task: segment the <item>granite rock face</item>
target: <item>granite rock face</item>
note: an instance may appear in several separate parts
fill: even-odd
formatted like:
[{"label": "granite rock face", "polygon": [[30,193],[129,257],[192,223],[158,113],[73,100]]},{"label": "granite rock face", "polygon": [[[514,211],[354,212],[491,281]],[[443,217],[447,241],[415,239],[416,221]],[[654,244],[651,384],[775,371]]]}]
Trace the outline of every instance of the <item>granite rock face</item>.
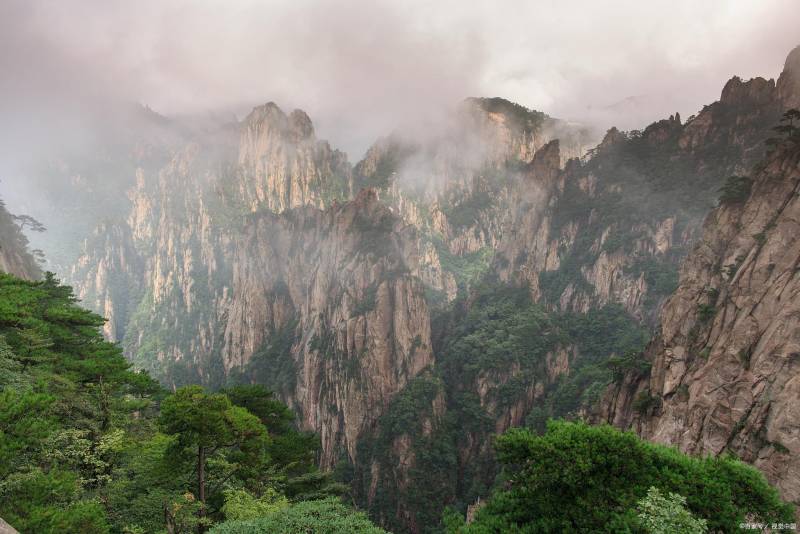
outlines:
[{"label": "granite rock face", "polygon": [[800,45],[791,51],[786,60],[784,69],[777,82],[776,89],[785,107],[788,108],[800,109]]},{"label": "granite rock face", "polygon": [[128,308],[133,300],[131,279],[140,282],[141,267],[139,254],[132,247],[133,242],[129,227],[119,224],[102,224],[95,228],[91,236],[87,238],[83,248],[85,252],[79,256],[68,277],[75,282],[73,289],[85,305],[98,313],[107,320],[103,327],[103,334],[109,340],[118,342],[123,340],[128,318]]},{"label": "granite rock face", "polygon": [[640,132],[621,133],[613,127],[585,161],[572,160],[562,166],[561,144],[552,142],[542,147],[524,171],[524,178],[509,189],[493,247],[497,252],[494,269],[502,279],[528,287],[534,300],[544,299],[566,311],[582,312],[611,303],[621,304],[631,315],[654,325],[658,308],[673,287],[663,282],[670,270],[677,274],[677,267],[688,246],[699,233],[703,218],[717,197],[717,190],[727,176],[744,172],[764,155],[764,142],[786,108],[773,82],[758,78],[745,82],[735,77],[726,84],[719,101],[707,106],[684,124],[678,114],[652,124]]},{"label": "granite rock face", "polygon": [[323,443],[322,464],[330,466],[337,457],[337,447],[344,446],[351,459],[355,459],[358,435],[380,415],[392,398],[411,379],[432,363],[429,313],[418,271],[415,233],[380,203],[372,190],[363,190],[354,200],[323,211],[308,207],[287,212],[285,218],[267,213],[255,219],[238,241],[222,351],[225,368],[246,368],[250,360],[269,340],[268,334],[289,327],[294,329],[289,362],[296,372],[295,386],[281,391],[301,415],[303,426],[319,430]]},{"label": "granite rock face", "polygon": [[[735,191],[708,215],[696,244],[681,267],[679,286],[663,307],[656,335],[643,354],[651,366],[650,372],[629,372],[620,383],[611,388],[599,407],[597,418],[633,430],[648,439],[677,446],[687,452],[698,454],[732,453],[762,470],[787,500],[800,503],[800,465],[798,461],[800,414],[796,408],[800,393],[800,376],[798,307],[800,244],[797,239],[800,204],[800,146],[772,132],[778,143],[772,151],[754,162],[755,156],[764,152],[763,146],[746,149],[741,132],[715,133],[715,118],[725,115],[718,104],[706,107],[697,117],[695,127],[685,130],[679,141],[685,146],[701,146],[711,136],[721,136],[730,145],[740,147],[743,158],[729,184]],[[761,79],[744,82],[735,77],[725,86],[721,102],[736,103],[751,121],[766,109],[773,116],[800,104],[800,46],[791,52],[777,84]]]},{"label": "granite rock face", "polygon": [[238,184],[244,202],[252,211],[264,207],[276,212],[291,208],[309,205],[324,208],[337,194],[341,197],[349,197],[351,193],[350,167],[345,154],[332,149],[327,142],[316,139],[310,118],[302,110],[294,110],[288,116],[272,102],[254,109],[244,120],[239,146],[238,162],[241,169]]},{"label": "granite rock face", "polygon": [[645,355],[652,364],[650,373],[629,375],[624,383],[610,392],[603,406],[603,418],[618,426],[633,428],[646,439],[677,446],[689,453],[717,455],[728,451],[761,469],[787,500],[800,503],[800,411],[800,277],[800,145],[779,147],[752,176],[752,191],[747,198],[722,204],[710,214],[705,223],[702,237],[682,266],[680,286],[662,309],[659,335],[650,344]]},{"label": "granite rock face", "polygon": [[[380,203],[374,190],[365,190],[350,201],[324,197],[324,183],[336,165],[347,165],[343,155],[314,140],[311,123],[302,111],[285,116],[274,104],[258,108],[243,122],[239,151],[239,165],[231,165],[231,151],[221,154],[194,142],[177,151],[159,172],[138,171],[135,185],[129,193],[131,208],[126,220],[96,228],[69,276],[80,299],[109,318],[104,330],[108,338],[122,342],[129,359],[173,387],[192,381],[218,386],[235,374],[245,380],[257,378],[279,391],[301,417],[302,427],[319,431],[323,444],[323,465],[330,465],[344,451],[354,457],[357,435],[376,418],[392,396],[432,361],[429,319],[416,232]],[[263,356],[268,353],[278,358],[286,371],[279,379]],[[286,341],[279,351],[271,348],[280,336]]]}]

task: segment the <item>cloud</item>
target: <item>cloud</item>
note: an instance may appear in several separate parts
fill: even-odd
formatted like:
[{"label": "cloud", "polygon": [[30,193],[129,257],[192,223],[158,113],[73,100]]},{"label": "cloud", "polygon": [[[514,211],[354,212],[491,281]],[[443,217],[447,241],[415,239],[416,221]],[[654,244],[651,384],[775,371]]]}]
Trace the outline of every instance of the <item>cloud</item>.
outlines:
[{"label": "cloud", "polygon": [[[674,0],[597,2],[592,0],[487,1],[371,1],[139,0],[54,1],[6,0],[0,4],[0,94],[0,158],[20,157],[22,147],[90,142],[97,123],[105,121],[125,101],[142,102],[165,114],[201,113],[208,110],[246,112],[249,107],[272,99],[284,108],[301,107],[310,113],[319,133],[358,159],[373,139],[402,123],[422,121],[469,95],[502,96],[566,119],[617,122],[631,128],[675,111],[690,114],[717,97],[725,80],[734,74],[777,76],[786,53],[797,43],[796,21],[800,19],[800,4],[794,0]],[[636,95],[636,106],[614,104]]]}]

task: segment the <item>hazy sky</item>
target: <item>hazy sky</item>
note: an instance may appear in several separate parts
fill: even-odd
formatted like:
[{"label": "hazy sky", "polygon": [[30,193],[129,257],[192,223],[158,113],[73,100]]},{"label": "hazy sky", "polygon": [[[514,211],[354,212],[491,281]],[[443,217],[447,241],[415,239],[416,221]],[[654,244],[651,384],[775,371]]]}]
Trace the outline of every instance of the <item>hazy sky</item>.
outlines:
[{"label": "hazy sky", "polygon": [[[134,100],[167,114],[225,110],[242,113],[250,106],[272,100],[287,109],[300,106],[312,116],[319,134],[348,151],[355,161],[373,139],[405,121],[416,121],[471,95],[502,96],[562,118],[615,122],[629,128],[680,110],[685,116],[716,99],[723,84],[731,75],[777,77],[788,51],[800,42],[800,0],[529,0],[347,1],[157,0],[0,0],[0,131],[0,159],[20,149],[11,142],[60,139],[93,112],[112,109],[117,101]],[[631,96],[638,97],[633,105],[614,108],[610,114],[605,108]]]}]

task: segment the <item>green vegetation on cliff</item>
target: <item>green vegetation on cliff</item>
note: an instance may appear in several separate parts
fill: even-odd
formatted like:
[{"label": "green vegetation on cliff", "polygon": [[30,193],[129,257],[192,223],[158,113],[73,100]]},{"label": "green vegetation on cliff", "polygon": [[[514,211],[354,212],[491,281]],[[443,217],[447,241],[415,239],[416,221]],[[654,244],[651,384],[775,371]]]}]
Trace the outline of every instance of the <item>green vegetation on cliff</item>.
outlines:
[{"label": "green vegetation on cliff", "polygon": [[[379,533],[384,531],[334,497],[346,490],[316,468],[317,438],[294,429],[292,413],[262,386],[242,385],[211,393],[193,385],[168,394],[145,374],[133,372],[117,347],[99,337],[100,317],[78,307],[71,291],[49,275],[36,283],[0,273],[0,516],[22,532],[142,533],[210,531],[221,534],[265,532]],[[600,355],[624,353],[642,344],[644,333],[629,324],[621,310],[606,309],[579,316],[557,316],[516,296],[520,293],[486,285],[455,325],[451,334],[440,341],[445,358],[439,370],[421,375],[393,400],[372,440],[364,440],[358,452],[377,461],[378,471],[354,472],[356,486],[377,488],[371,499],[374,512],[389,528],[405,528],[392,510],[400,499],[417,512],[413,523],[419,531],[434,532],[558,531],[567,528],[597,531],[641,531],[644,525],[666,522],[660,508],[682,510],[681,521],[707,522],[709,530],[730,530],[746,517],[767,521],[791,521],[792,511],[757,471],[731,458],[692,458],[608,428],[552,422],[543,436],[518,428],[497,439],[498,459],[503,468],[499,478],[489,447],[499,406],[522,399],[529,384],[545,384],[538,394],[551,415],[575,416],[593,385],[613,379],[613,370]],[[571,374],[548,379],[547,363],[555,350],[572,345]],[[458,519],[459,511],[495,486],[494,494],[469,526]],[[393,469],[399,455],[411,468],[403,475]],[[485,395],[472,393],[474,383],[486,383]]]},{"label": "green vegetation on cliff", "polygon": [[[751,102],[718,102],[703,110],[704,118],[713,122],[713,127],[701,142],[693,144],[688,137],[694,130],[677,117],[655,122],[642,131],[621,132],[613,128],[608,132],[604,141],[583,161],[570,161],[564,172],[564,190],[551,209],[551,235],[561,240],[560,263],[557,269],[540,273],[539,280],[544,298],[551,303],[558,303],[568,287],[592,300],[595,295],[594,288],[587,282],[585,273],[605,254],[621,264],[625,275],[632,281],[643,275],[647,288],[643,308],[644,316],[654,323],[658,306],[677,286],[678,266],[688,251],[685,245],[699,229],[704,218],[722,192],[719,202],[737,202],[749,194],[749,179],[730,175],[759,161],[764,152],[763,140],[779,116],[775,108],[768,106],[760,108]],[[653,251],[657,234],[663,248]],[[783,124],[791,124],[791,119],[784,119]],[[774,146],[781,140],[773,139]]]},{"label": "green vegetation on cliff", "polygon": [[[526,424],[541,430],[549,417],[577,418],[595,403],[615,376],[609,358],[639,352],[648,339],[648,332],[618,306],[609,306],[583,314],[557,313],[531,302],[526,291],[485,281],[468,297],[455,302],[454,308],[434,320],[434,342],[439,361],[435,369],[414,379],[390,404],[373,435],[362,438],[358,454],[362,466],[344,481],[353,483],[360,504],[370,509],[374,518],[391,530],[402,531],[412,524],[421,532],[440,532],[441,509],[449,505],[463,512],[468,505],[489,492],[498,470],[489,445],[498,428]],[[413,518],[396,516],[397,504],[414,511]],[[517,420],[506,419],[509,410],[518,413]],[[401,475],[395,468],[399,462],[407,467]]]},{"label": "green vegetation on cliff", "polygon": [[474,98],[468,99],[474,102],[488,113],[497,113],[502,114],[508,118],[512,127],[526,134],[536,133],[541,129],[542,125],[547,118],[546,114],[542,112],[530,109],[521,105],[499,97],[484,98]]},{"label": "green vegetation on cliff", "polygon": [[28,252],[28,240],[23,231],[26,225],[31,231],[40,232],[45,230],[44,226],[34,218],[26,215],[13,215],[6,209],[5,202],[0,198],[0,269],[28,278],[34,278],[40,276],[40,268],[37,262],[43,259],[43,253],[39,250],[35,250],[31,253]]},{"label": "green vegetation on cliff", "polygon": [[[703,520],[711,532],[736,532],[741,523],[791,523],[795,520],[792,506],[784,503],[758,470],[730,457],[693,458],[670,448],[645,442],[630,433],[624,433],[607,426],[594,427],[578,423],[550,422],[544,435],[538,436],[526,430],[514,429],[497,439],[495,447],[503,469],[500,486],[476,515],[474,522],[464,526],[451,518],[449,532],[462,534],[498,532],[657,532],[659,512],[653,507],[671,505],[658,497],[659,490],[680,496],[678,503],[685,503],[684,522],[699,528]],[[687,522],[686,512],[698,519]]]}]

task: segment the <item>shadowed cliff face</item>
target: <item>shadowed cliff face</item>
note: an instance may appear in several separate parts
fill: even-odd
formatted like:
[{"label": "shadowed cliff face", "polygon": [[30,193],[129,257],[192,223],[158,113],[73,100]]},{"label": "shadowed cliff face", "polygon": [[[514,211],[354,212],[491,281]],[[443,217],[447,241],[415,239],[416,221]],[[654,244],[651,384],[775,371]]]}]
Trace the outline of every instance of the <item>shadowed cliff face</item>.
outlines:
[{"label": "shadowed cliff face", "polygon": [[525,170],[540,177],[526,182],[513,193],[496,249],[495,270],[503,280],[527,286],[534,300],[544,300],[562,310],[585,312],[594,307],[617,302],[638,319],[654,323],[659,304],[677,284],[677,267],[726,177],[751,166],[764,152],[763,142],[785,108],[772,82],[756,78],[745,83],[735,77],[724,88],[721,99],[684,123],[677,115],[653,124],[641,132],[622,133],[611,128],[601,143],[584,162],[571,161],[561,170],[557,145],[548,144]]},{"label": "shadowed cliff face", "polygon": [[[701,237],[681,267],[680,285],[664,306],[656,336],[644,354],[651,367],[650,372],[630,372],[610,391],[600,406],[600,419],[635,430],[648,439],[675,445],[688,452],[713,455],[729,452],[759,467],[787,500],[800,501],[797,429],[800,417],[796,409],[798,394],[798,368],[797,278],[800,250],[797,243],[798,189],[800,182],[800,146],[795,133],[773,133],[772,151],[752,167],[727,181],[718,207],[706,218]],[[772,96],[782,110],[794,106],[800,93],[800,49],[794,49],[787,60],[786,68],[775,87],[769,82],[748,85],[734,78],[725,88],[723,100],[741,98],[769,103]],[[702,128],[706,134],[714,129],[709,125]]]}]

